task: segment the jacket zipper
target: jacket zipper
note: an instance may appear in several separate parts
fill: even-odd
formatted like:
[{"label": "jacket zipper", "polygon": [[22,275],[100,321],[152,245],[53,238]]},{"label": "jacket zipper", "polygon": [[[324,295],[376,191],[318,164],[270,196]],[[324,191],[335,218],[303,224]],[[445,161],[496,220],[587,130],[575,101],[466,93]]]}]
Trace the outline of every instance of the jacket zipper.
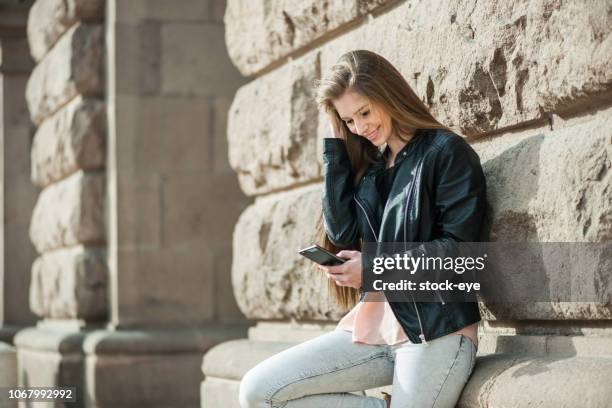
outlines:
[{"label": "jacket zipper", "polygon": [[[415,174],[410,187],[407,192],[407,196],[406,201],[404,212],[404,243],[408,242],[407,241],[407,235],[406,237],[407,230],[406,226],[407,212],[408,208],[412,195],[415,184],[420,173],[422,157],[417,164]],[[417,316],[418,321],[421,332],[419,336],[423,344],[427,344],[421,319],[417,304],[416,303],[412,294],[410,293]]]},{"label": "jacket zipper", "polygon": [[[368,216],[367,212],[364,207],[357,199],[354,195],[353,197],[354,199],[357,204],[362,210],[364,213],[367,222],[375,238],[376,242],[378,242],[378,237],[376,233]],[[365,299],[365,292],[363,292],[363,296],[360,296],[360,302],[364,297]]]},{"label": "jacket zipper", "polygon": [[358,201],[356,197],[353,197],[355,201],[363,211],[369,226],[375,238],[376,242],[379,242],[377,234],[376,234],[371,222],[365,209],[362,204]]}]

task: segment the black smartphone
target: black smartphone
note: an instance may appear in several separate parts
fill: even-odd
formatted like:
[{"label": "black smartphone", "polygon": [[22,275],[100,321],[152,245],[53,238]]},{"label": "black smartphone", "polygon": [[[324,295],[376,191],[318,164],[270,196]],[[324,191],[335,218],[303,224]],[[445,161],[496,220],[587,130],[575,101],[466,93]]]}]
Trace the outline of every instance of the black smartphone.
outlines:
[{"label": "black smartphone", "polygon": [[299,253],[309,259],[320,265],[325,266],[334,266],[339,265],[345,262],[346,260],[338,257],[332,253],[321,247],[316,244],[300,250]]}]

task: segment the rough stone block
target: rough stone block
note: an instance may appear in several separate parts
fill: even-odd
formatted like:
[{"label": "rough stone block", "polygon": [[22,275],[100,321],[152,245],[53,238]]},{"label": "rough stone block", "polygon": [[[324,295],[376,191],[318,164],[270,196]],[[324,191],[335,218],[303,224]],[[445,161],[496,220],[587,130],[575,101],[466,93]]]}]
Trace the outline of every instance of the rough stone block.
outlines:
[{"label": "rough stone block", "polygon": [[612,180],[612,119],[609,113],[603,112],[586,122],[545,133],[515,137],[511,135],[493,138],[475,143],[474,148],[479,153],[487,179],[488,199],[493,211],[492,239],[502,241],[581,242],[605,242],[612,239],[612,192],[609,187]]},{"label": "rough stone block", "polygon": [[320,186],[316,185],[260,198],[241,215],[234,230],[232,276],[234,292],[241,295],[236,297],[240,308],[247,318],[260,319],[271,319],[292,317],[307,319],[323,320],[340,318],[341,313],[327,297],[327,277],[312,267],[313,263],[300,256],[297,251],[313,242],[314,234],[313,227],[320,208]]},{"label": "rough stone block", "polygon": [[[161,88],[163,93],[170,94],[195,95],[231,95],[235,92],[237,85],[245,81],[232,64],[227,54],[224,38],[224,27],[219,24],[168,23],[161,26]],[[191,44],[187,48],[186,44]]]},{"label": "rough stone block", "polygon": [[230,164],[238,174],[242,190],[248,195],[260,194],[306,182],[320,177],[321,169],[316,153],[317,109],[313,99],[312,82],[318,73],[318,60],[316,55],[311,55],[297,62],[287,65],[273,73],[260,78],[240,88],[230,109],[228,120],[228,139]]},{"label": "rough stone block", "polygon": [[80,169],[89,170],[95,170],[104,167],[105,157],[105,106],[101,100],[87,99],[78,96],[68,104],[42,123],[37,131],[32,144],[31,153],[31,176],[33,184],[43,187],[61,179]]},{"label": "rough stone block", "polygon": [[81,20],[94,20],[101,21],[104,16],[104,0],[37,0],[31,7],[29,14],[27,32],[31,53],[36,61],[40,61],[46,53],[66,30],[76,23]]},{"label": "rough stone block", "polygon": [[[609,44],[606,25],[600,23],[606,13],[602,2],[587,8],[564,4],[556,8],[547,0],[520,6],[516,3],[468,2],[470,7],[456,3],[436,3],[433,15],[430,2],[407,2],[376,18],[370,23],[328,42],[320,48],[247,84],[238,91],[229,115],[228,139],[230,144],[230,160],[240,179],[243,190],[250,195],[263,193],[320,177],[317,162],[321,154],[302,141],[298,144],[309,147],[296,156],[303,160],[291,160],[293,141],[302,133],[324,137],[328,131],[326,124],[318,125],[322,117],[318,115],[312,93],[312,78],[319,76],[319,68],[311,68],[311,60],[317,64],[320,51],[320,72],[325,73],[342,53],[355,48],[354,44],[381,53],[397,66],[416,92],[442,122],[470,136],[496,130],[532,120],[544,120],[549,112],[565,112],[596,101],[609,93],[612,73]],[[586,33],[585,26],[595,33],[588,39],[578,40]],[[562,23],[575,19],[583,25]],[[264,146],[280,146],[275,152]],[[474,15],[466,14],[468,9],[474,9]]]},{"label": "rough stone block", "polygon": [[32,279],[30,289],[30,309],[40,317],[81,319],[89,321],[101,320],[106,318],[107,301],[107,271],[104,251],[80,246],[45,253],[39,257],[32,266]]},{"label": "rough stone block", "polygon": [[233,62],[245,76],[251,76],[276,61],[307,45],[317,39],[386,3],[392,3],[392,0],[352,0],[348,1],[338,0],[322,2],[314,0],[303,1],[289,0],[264,0],[252,1],[228,0],[224,19],[227,32],[226,37],[227,46]]},{"label": "rough stone block", "polygon": [[69,177],[46,188],[41,192],[33,212],[30,227],[30,239],[39,253],[72,245],[83,244],[99,245],[105,242],[104,214],[105,194],[105,178],[103,174],[79,171]]},{"label": "rough stone block", "polygon": [[547,112],[567,112],[583,108],[602,98],[609,98],[612,80],[610,29],[606,2],[592,1],[587,8],[580,2],[559,3],[553,0],[502,2],[480,2],[473,0],[454,2],[433,2],[421,0],[404,2],[391,12],[380,15],[371,22],[328,42],[321,47],[321,72],[325,74],[343,53],[356,48],[369,49],[386,57],[398,68],[418,95],[431,109],[433,114],[446,125],[457,128],[468,136],[496,130],[532,120],[544,120]]},{"label": "rough stone block", "polygon": [[103,74],[104,42],[103,27],[99,25],[76,24],[61,37],[53,48],[33,70],[27,85],[26,96],[32,120],[37,125],[78,94],[91,95],[101,95],[103,91]]}]

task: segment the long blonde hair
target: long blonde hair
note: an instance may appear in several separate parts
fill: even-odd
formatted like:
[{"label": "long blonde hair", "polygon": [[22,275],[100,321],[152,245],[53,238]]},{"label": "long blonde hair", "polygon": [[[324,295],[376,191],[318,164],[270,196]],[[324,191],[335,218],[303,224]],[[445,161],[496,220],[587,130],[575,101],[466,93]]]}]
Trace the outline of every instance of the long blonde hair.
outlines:
[{"label": "long blonde hair", "polygon": [[[409,134],[415,129],[450,129],[443,125],[432,116],[427,107],[414,92],[398,70],[385,58],[371,51],[365,50],[353,50],[342,55],[327,76],[315,82],[317,103],[319,108],[335,114],[330,115],[335,122],[336,129],[340,129],[340,136],[345,142],[354,177],[353,184],[357,184],[371,163],[375,161],[378,154],[378,148],[364,138],[352,133],[340,118],[332,102],[340,97],[348,90],[355,92],[368,99],[374,108],[381,109],[391,117],[392,132],[406,142],[405,135]],[[346,310],[358,302],[358,290],[353,288],[337,286],[333,280],[328,279],[328,292],[333,295],[338,305]],[[321,212],[316,227],[316,237],[319,245],[335,253],[341,249],[331,243],[325,231]],[[359,239],[344,249],[361,250],[361,243]]]}]

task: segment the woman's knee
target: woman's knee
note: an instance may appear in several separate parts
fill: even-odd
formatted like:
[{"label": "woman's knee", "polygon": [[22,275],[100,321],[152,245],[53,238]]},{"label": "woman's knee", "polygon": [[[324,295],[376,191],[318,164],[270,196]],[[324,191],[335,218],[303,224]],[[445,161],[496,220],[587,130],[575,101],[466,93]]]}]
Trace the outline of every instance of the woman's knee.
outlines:
[{"label": "woman's knee", "polygon": [[239,390],[239,402],[241,408],[268,408],[271,406],[267,401],[267,390],[265,386],[265,381],[262,381],[261,375],[257,375],[257,371],[251,368],[243,377],[240,383]]}]

